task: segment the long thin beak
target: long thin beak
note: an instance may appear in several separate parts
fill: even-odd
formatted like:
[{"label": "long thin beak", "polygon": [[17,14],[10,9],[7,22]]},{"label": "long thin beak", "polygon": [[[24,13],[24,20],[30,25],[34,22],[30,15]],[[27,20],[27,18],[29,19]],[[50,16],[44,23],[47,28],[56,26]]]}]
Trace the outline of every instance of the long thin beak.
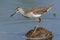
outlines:
[{"label": "long thin beak", "polygon": [[16,13],[15,11],[14,13],[10,15],[10,17],[14,16]]}]

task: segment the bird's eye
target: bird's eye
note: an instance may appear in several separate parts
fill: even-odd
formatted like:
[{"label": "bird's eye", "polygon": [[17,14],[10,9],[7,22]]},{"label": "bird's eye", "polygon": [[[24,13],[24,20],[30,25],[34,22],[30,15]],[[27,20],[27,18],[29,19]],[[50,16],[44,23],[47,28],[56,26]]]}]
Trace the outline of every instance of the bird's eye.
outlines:
[{"label": "bird's eye", "polygon": [[19,11],[18,8],[17,11]]}]

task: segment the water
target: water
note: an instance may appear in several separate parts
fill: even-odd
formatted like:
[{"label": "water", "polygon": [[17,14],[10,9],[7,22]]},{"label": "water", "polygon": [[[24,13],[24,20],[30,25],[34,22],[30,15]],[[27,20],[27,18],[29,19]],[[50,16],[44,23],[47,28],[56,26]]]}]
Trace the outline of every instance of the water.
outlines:
[{"label": "water", "polygon": [[[10,17],[10,16],[14,11],[17,6],[20,6],[25,10],[32,7],[39,6],[44,6],[54,4],[54,7],[48,12],[46,12],[48,13],[44,15],[40,18],[42,18],[41,25],[41,27],[43,27],[53,32],[54,36],[53,40],[60,40],[60,30],[59,32],[60,28],[59,25],[60,27],[60,8],[59,3],[60,5],[60,0],[0,0],[0,40],[26,40],[23,38],[22,37],[25,33],[36,25],[36,20],[27,19],[22,16],[21,14],[17,14],[11,18]],[[56,12],[56,17],[53,16],[53,13]],[[42,19],[44,18],[45,18],[47,19]]]}]

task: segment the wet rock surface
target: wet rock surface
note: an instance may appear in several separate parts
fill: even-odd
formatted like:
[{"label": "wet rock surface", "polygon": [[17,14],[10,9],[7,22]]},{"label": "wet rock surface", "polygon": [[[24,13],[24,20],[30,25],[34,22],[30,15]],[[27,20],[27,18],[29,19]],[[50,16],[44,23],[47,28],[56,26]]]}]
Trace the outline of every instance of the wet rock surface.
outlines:
[{"label": "wet rock surface", "polygon": [[[48,31],[47,29],[43,28],[39,27],[41,28],[37,28],[36,32],[32,35],[34,36],[31,36],[34,30],[34,29],[29,30],[26,34],[25,37],[26,35],[27,39],[28,40],[52,40],[53,35],[52,37],[52,32]],[[34,38],[35,38],[36,39],[34,39]]]}]

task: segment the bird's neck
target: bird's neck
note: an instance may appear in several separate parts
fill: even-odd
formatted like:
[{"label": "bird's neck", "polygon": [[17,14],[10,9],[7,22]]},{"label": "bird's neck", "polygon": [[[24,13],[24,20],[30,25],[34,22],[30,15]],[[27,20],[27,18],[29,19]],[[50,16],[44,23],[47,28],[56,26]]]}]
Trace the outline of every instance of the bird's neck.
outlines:
[{"label": "bird's neck", "polygon": [[22,9],[21,8],[20,12],[23,16],[24,15],[25,11]]}]

